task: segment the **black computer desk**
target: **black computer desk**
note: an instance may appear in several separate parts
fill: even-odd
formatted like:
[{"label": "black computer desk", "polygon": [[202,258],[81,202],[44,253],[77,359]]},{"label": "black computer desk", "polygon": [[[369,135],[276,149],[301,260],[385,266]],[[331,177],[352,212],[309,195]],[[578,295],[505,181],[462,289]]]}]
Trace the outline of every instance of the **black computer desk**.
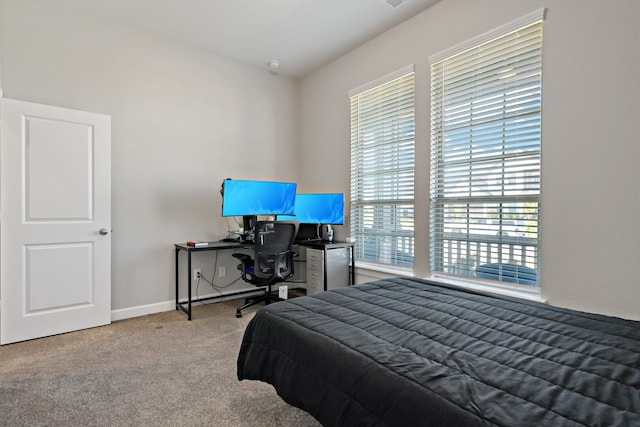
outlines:
[{"label": "black computer desk", "polygon": [[[180,310],[187,314],[188,320],[192,320],[192,303],[221,298],[224,296],[216,296],[201,298],[194,300],[192,298],[191,256],[193,252],[240,249],[253,249],[253,243],[241,241],[235,242],[223,242],[215,241],[209,243],[205,246],[190,246],[185,243],[175,243],[175,288],[176,310]],[[350,248],[351,258],[350,285],[355,285],[355,264],[353,242],[325,241],[311,240],[303,241],[294,242],[298,245],[322,250],[326,251],[334,248],[345,247]],[[179,301],[179,252],[184,250],[187,254],[187,301],[183,302]],[[255,292],[254,290],[245,290],[223,295],[226,297],[245,294]],[[326,264],[325,262],[324,283],[324,288],[327,289],[327,283]]]},{"label": "black computer desk", "polygon": [[[192,253],[196,252],[239,249],[250,249],[254,246],[249,242],[239,242],[210,242],[205,246],[190,246],[185,243],[178,243],[174,244],[175,248],[175,287],[176,309],[184,312],[188,315],[188,320],[192,320],[192,303],[224,297],[221,295],[192,300],[192,284],[191,269]],[[183,302],[179,302],[179,255],[180,251],[185,251],[187,255],[187,301]],[[246,291],[247,290],[224,295],[225,297],[244,294],[255,291],[254,290]]]}]

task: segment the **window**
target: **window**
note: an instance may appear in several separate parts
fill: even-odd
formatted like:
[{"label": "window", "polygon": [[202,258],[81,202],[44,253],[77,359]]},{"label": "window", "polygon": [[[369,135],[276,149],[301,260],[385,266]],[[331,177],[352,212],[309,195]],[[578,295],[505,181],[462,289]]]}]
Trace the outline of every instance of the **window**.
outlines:
[{"label": "window", "polygon": [[542,10],[477,41],[431,58],[431,133],[432,137],[431,158],[430,266],[433,274],[462,276],[538,286],[539,268],[539,247],[542,74]]},{"label": "window", "polygon": [[351,236],[356,238],[355,255],[357,260],[395,266],[413,267],[414,245],[414,79],[413,66],[350,92],[351,106]]}]

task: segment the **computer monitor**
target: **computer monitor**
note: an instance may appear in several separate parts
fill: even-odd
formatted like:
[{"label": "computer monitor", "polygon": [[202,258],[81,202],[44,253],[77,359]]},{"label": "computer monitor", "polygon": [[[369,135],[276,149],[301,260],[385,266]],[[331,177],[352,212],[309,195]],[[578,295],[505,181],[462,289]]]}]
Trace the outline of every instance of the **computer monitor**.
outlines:
[{"label": "computer monitor", "polygon": [[313,194],[296,194],[294,216],[283,215],[278,217],[279,220],[295,220],[302,224],[344,225],[344,193],[317,193]]},{"label": "computer monitor", "polygon": [[222,195],[222,217],[237,216],[276,215],[290,215],[294,214],[297,183],[244,180],[224,179],[221,191]]}]

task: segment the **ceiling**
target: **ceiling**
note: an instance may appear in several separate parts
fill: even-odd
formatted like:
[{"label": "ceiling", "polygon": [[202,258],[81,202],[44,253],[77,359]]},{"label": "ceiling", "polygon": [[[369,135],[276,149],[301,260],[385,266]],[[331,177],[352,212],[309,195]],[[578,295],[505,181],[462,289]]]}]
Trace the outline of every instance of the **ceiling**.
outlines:
[{"label": "ceiling", "polygon": [[[52,0],[59,4],[101,15],[121,23],[164,35],[229,58],[287,76],[299,78],[330,62],[366,41],[430,7],[440,0]],[[279,62],[277,69],[270,69],[269,64],[273,59]]]}]

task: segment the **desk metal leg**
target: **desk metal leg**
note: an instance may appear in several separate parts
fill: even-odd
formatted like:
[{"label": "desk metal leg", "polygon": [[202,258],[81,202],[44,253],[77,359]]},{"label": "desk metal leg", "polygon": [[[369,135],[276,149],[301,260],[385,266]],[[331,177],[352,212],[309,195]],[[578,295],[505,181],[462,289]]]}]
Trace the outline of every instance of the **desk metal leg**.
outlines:
[{"label": "desk metal leg", "polygon": [[[188,295],[187,302],[187,307],[186,311],[184,307],[179,301],[179,256],[180,248],[176,247],[175,259],[175,275],[176,273],[175,282],[175,288],[176,310],[180,310],[186,313],[188,317],[188,320],[191,320],[192,299],[191,286],[192,288],[191,278],[191,274],[187,274]],[[192,271],[191,270],[191,251],[187,251],[188,272]]]},{"label": "desk metal leg", "polygon": [[191,320],[192,316],[192,282],[191,273],[192,269],[191,262],[191,251],[187,251],[188,255],[188,275],[187,273],[188,281],[187,279],[188,287],[188,310],[187,314],[188,316],[188,320]]},{"label": "desk metal leg", "polygon": [[328,274],[327,270],[328,258],[328,252],[326,248],[326,246],[323,251],[323,278],[324,286],[323,291],[327,291],[328,289],[328,282],[327,278]]},{"label": "desk metal leg", "polygon": [[352,246],[350,247],[351,255],[351,284],[352,286],[356,284],[355,279],[355,253],[354,246]]},{"label": "desk metal leg", "polygon": [[176,302],[175,309],[179,311],[179,273],[178,269],[179,263],[178,261],[180,248],[176,247],[175,250],[175,304]]}]

